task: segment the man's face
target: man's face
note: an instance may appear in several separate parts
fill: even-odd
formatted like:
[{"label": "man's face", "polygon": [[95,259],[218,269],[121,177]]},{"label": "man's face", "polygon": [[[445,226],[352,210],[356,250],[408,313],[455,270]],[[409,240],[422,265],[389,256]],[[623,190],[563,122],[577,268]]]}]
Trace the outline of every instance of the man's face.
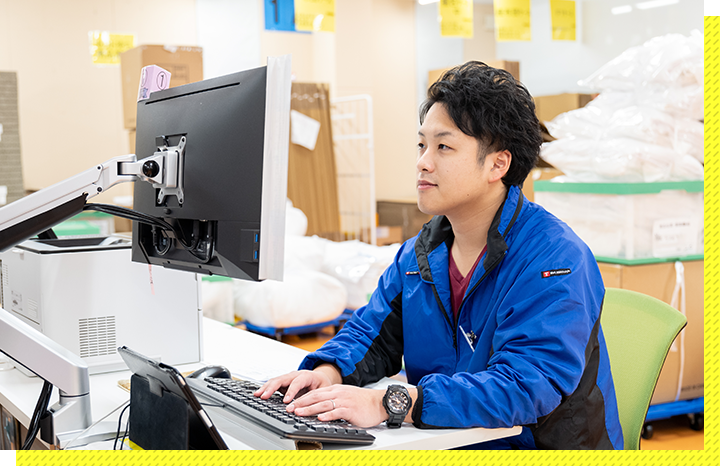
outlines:
[{"label": "man's face", "polygon": [[467,215],[473,215],[483,208],[483,199],[488,191],[488,176],[492,166],[492,157],[486,156],[482,166],[478,161],[480,143],[477,139],[462,132],[454,123],[447,112],[444,104],[436,103],[429,110],[418,134],[417,187],[419,209],[426,214],[447,216],[452,222],[454,218],[461,220]]}]

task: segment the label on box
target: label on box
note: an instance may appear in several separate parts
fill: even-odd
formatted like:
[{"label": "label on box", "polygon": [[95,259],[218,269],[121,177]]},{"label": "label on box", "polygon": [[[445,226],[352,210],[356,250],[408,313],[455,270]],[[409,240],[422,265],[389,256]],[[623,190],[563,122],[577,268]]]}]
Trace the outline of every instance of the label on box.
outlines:
[{"label": "label on box", "polygon": [[291,110],[291,142],[302,146],[310,150],[314,150],[317,142],[320,128],[320,122],[295,110]]},{"label": "label on box", "polygon": [[168,71],[156,65],[150,65],[142,68],[137,101],[145,100],[148,99],[151,93],[161,90],[168,89],[170,84],[171,73]]},{"label": "label on box", "polygon": [[699,231],[692,219],[688,218],[673,218],[671,219],[663,219],[655,221],[653,225],[653,232],[652,249],[654,257],[662,257],[683,256],[697,253],[697,246]]}]

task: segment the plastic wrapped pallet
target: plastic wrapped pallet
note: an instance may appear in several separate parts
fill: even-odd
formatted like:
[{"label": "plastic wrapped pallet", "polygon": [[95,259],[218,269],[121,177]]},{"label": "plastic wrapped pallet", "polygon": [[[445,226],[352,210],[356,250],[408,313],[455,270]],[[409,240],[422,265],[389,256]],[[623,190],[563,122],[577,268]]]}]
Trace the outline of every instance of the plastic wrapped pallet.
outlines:
[{"label": "plastic wrapped pallet", "polygon": [[570,226],[589,247],[598,260],[625,263],[641,262],[650,259],[682,257],[697,260],[703,258],[703,182],[619,183],[583,183],[561,182],[556,178],[552,181],[542,181],[534,183],[536,201]]}]

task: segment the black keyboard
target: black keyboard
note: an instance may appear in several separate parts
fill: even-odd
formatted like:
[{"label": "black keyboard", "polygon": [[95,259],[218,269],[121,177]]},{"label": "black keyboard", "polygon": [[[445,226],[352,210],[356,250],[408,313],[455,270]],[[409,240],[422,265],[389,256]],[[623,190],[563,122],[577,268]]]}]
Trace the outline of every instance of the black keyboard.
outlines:
[{"label": "black keyboard", "polygon": [[230,379],[209,377],[204,379],[186,378],[188,383],[195,393],[215,402],[222,404],[224,409],[232,413],[240,416],[282,437],[294,440],[361,445],[368,445],[373,443],[375,438],[365,430],[358,428],[343,420],[339,420],[328,422],[318,420],[316,416],[297,416],[286,411],[286,405],[282,400],[284,396],[277,392],[266,400],[260,399],[252,394],[261,386],[253,382]]}]

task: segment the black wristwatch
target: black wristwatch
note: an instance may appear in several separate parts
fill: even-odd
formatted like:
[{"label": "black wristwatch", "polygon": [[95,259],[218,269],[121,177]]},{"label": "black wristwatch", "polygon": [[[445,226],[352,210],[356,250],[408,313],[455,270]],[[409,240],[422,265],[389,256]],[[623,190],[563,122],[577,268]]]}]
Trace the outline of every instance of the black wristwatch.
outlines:
[{"label": "black wristwatch", "polygon": [[387,389],[386,393],[383,398],[383,405],[389,416],[388,420],[386,422],[388,428],[399,428],[402,424],[412,405],[412,400],[409,393],[405,387],[401,385],[390,385]]}]

